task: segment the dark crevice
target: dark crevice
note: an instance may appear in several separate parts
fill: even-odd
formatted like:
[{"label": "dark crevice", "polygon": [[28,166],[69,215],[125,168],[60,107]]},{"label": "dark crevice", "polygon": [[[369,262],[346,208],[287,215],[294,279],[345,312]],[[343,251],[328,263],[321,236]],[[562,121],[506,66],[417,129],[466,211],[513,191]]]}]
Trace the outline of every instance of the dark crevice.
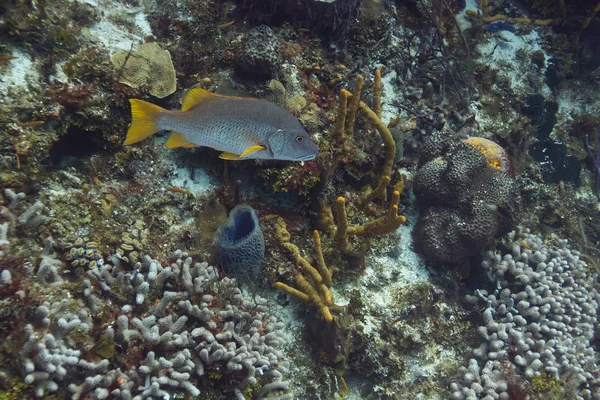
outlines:
[{"label": "dark crevice", "polygon": [[101,133],[97,131],[87,131],[83,129],[75,127],[71,127],[65,135],[61,136],[59,140],[51,147],[49,160],[51,168],[61,169],[67,167],[82,167],[93,155],[105,152],[106,150],[105,144]]}]

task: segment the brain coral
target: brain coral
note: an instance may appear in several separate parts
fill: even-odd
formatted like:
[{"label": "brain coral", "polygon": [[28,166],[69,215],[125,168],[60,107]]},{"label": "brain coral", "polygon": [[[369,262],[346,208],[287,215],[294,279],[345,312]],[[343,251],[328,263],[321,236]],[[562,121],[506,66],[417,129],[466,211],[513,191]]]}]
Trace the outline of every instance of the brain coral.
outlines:
[{"label": "brain coral", "polygon": [[517,184],[507,173],[489,165],[485,155],[477,148],[461,140],[457,137],[435,133],[429,137],[424,146],[422,165],[414,178],[414,191],[421,209],[421,214],[415,230],[415,240],[423,253],[431,262],[456,264],[478,254],[497,237],[513,229],[522,214],[522,206]]},{"label": "brain coral", "polygon": [[117,71],[117,78],[120,82],[135,88],[142,86],[148,86],[150,94],[161,99],[175,92],[176,88],[176,81],[175,70],[168,50],[164,50],[156,43],[152,42],[140,45],[132,52],[122,51],[115,54],[110,58]]},{"label": "brain coral", "polygon": [[241,76],[252,79],[268,79],[275,76],[281,62],[281,51],[280,44],[273,32],[268,26],[262,25],[252,29],[243,39],[241,47],[234,60],[235,71]]}]

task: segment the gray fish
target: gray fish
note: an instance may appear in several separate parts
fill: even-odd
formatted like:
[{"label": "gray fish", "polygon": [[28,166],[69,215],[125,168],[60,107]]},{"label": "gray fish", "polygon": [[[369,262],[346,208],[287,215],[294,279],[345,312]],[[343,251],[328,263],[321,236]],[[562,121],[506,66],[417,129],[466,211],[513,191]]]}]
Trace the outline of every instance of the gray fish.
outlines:
[{"label": "gray fish", "polygon": [[196,88],[189,91],[184,97],[181,111],[169,111],[150,103],[136,99],[130,99],[132,115],[132,123],[128,131],[124,144],[129,145],[142,140],[161,130],[171,130],[172,133],[166,144],[167,148],[204,146],[223,151],[220,157],[228,160],[251,159],[269,159],[299,161],[312,160],[318,153],[318,147],[295,117],[285,109],[270,102],[254,98],[233,97],[218,95]]}]

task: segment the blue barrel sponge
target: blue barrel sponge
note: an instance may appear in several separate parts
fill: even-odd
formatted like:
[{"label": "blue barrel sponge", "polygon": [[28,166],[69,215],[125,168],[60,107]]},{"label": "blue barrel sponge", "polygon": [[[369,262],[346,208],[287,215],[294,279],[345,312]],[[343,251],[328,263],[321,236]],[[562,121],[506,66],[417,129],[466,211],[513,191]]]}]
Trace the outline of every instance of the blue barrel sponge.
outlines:
[{"label": "blue barrel sponge", "polygon": [[253,208],[246,205],[237,205],[230,213],[227,222],[218,229],[215,235],[215,241],[218,252],[219,262],[224,272],[235,276],[248,278],[256,275],[260,273],[260,264],[264,256],[265,247],[263,234],[260,228],[258,218]]}]

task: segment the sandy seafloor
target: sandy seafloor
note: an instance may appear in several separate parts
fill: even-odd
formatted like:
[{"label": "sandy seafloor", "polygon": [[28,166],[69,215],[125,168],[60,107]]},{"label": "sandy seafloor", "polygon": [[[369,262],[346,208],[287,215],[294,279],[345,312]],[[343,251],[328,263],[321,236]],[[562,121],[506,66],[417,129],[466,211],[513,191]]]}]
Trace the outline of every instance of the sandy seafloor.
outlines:
[{"label": "sandy seafloor", "polygon": [[[463,398],[452,393],[450,382],[458,381],[464,387],[471,384],[463,379],[466,372],[458,368],[468,365],[471,353],[482,341],[476,327],[484,325],[486,302],[466,306],[461,299],[466,295],[476,295],[477,288],[493,291],[496,282],[463,280],[449,269],[438,269],[415,250],[412,232],[419,217],[418,200],[409,189],[402,196],[401,211],[409,220],[393,234],[380,239],[364,254],[364,266],[360,273],[345,276],[336,282],[337,272],[331,289],[337,305],[350,305],[353,293],[360,293],[361,317],[355,319],[352,327],[354,334],[347,371],[335,373],[331,362],[317,350],[322,346],[305,333],[305,305],[294,299],[287,298],[269,285],[261,285],[257,293],[267,299],[269,312],[285,325],[280,334],[281,366],[284,381],[290,381],[289,391],[295,399],[446,399]],[[534,90],[529,80],[532,73],[543,76],[545,67],[531,71],[531,64],[523,62],[523,55],[541,51],[546,65],[552,57],[544,42],[551,33],[547,28],[533,25],[525,31],[503,31],[479,37],[472,50],[473,62],[494,71],[510,87],[492,88],[472,99],[463,111],[476,120],[479,134],[494,139],[496,134],[506,138],[512,123],[520,118],[518,107],[500,107],[502,117],[481,103],[492,98],[499,102],[520,101],[534,91],[557,104],[556,122],[550,136],[561,141],[576,115],[585,114],[600,118],[600,92],[597,77],[566,80],[556,89],[551,89],[540,78],[540,84]],[[136,178],[146,186],[136,189],[150,203],[155,192],[168,197],[157,202],[156,214],[150,218],[162,221],[155,226],[173,225],[156,240],[150,241],[155,248],[143,251],[165,265],[176,248],[192,252],[199,250],[188,240],[180,248],[174,239],[162,242],[162,239],[191,229],[201,222],[195,202],[199,204],[223,187],[223,178],[215,168],[188,159],[195,154],[164,149],[165,135],[148,139],[143,149],[158,159],[147,159],[142,152],[124,162],[137,162]],[[53,102],[38,99],[46,85],[86,86],[88,83],[69,78],[64,68],[70,57],[62,55],[53,72],[47,75],[44,58],[13,37],[0,38],[5,53],[16,58],[0,63],[0,104],[4,110],[21,111],[21,116],[1,117],[6,135],[26,138],[37,133],[19,122],[38,120],[41,106],[49,116]],[[125,187],[127,178],[104,175],[99,177],[103,189],[82,189],[82,185],[95,186],[90,170],[78,164],[54,165],[40,172],[32,159],[29,165],[24,154],[20,171],[13,162],[3,158],[2,187],[26,192],[29,206],[37,198],[45,205],[40,214],[49,217],[42,226],[48,226],[65,213],[65,199],[91,190],[97,198],[90,201],[99,203],[111,187]],[[10,228],[0,265],[23,281],[19,292],[3,291],[4,320],[13,315],[7,310],[13,306],[24,324],[3,323],[2,334],[7,343],[19,343],[10,330],[34,320],[34,306],[63,297],[82,298],[76,286],[49,283],[54,288],[26,305],[12,296],[30,297],[28,290],[45,290],[41,282],[27,289],[30,280],[35,281],[44,242],[39,233]],[[147,16],[158,11],[150,4],[87,0],[84,3],[100,12],[98,19],[81,31],[81,40],[86,40],[86,47],[95,46],[110,55],[129,50],[152,36],[164,47],[173,46],[172,39],[164,41],[153,30]],[[569,143],[568,150],[583,166],[577,184],[535,182],[537,161],[521,161],[516,178],[520,189],[534,186],[546,198],[561,191],[576,204],[587,207],[585,217],[562,216],[570,220],[592,219],[599,209],[593,183],[595,173],[580,139]],[[544,372],[544,367],[528,376],[524,367],[512,372],[522,382],[524,398],[599,398],[597,375],[599,371],[595,353],[584,368],[589,374],[575,389],[569,387],[569,376],[556,377]],[[378,49],[373,49],[372,56],[362,56],[360,66],[349,64],[346,66],[357,73],[344,76],[341,86],[352,91],[356,75],[361,72],[369,80],[375,69],[381,68],[383,77],[382,120],[385,124],[406,111],[397,106],[406,102],[407,88],[386,59],[378,59]],[[25,379],[30,372],[18,359],[35,357],[26,350],[2,348],[0,399],[14,392],[15,382]],[[144,219],[148,224],[148,208],[127,200],[127,190],[104,216],[108,227],[116,224],[108,221],[119,216]],[[263,201],[277,215],[277,207],[288,200],[274,195],[273,199],[265,199],[270,193],[242,182],[242,195],[254,205]],[[529,199],[522,226],[542,226],[549,210]],[[294,84],[294,59],[284,66],[288,75],[285,80],[289,93],[312,98],[301,83]],[[79,282],[80,276],[68,272],[64,255],[69,251],[56,249],[53,253],[64,281]],[[402,46],[408,29],[395,21],[389,31],[387,46]],[[577,230],[556,223],[556,237],[568,239],[573,248],[586,252],[579,237],[564,236]],[[466,10],[478,11],[478,5],[472,0],[455,17],[461,30],[466,32],[475,21],[465,15]],[[298,245],[306,256],[313,252],[309,239],[311,223],[301,223],[302,233],[293,232],[292,243],[297,235],[304,235]],[[227,87],[227,79],[235,80],[230,70],[212,71],[213,89]],[[432,304],[411,304],[411,300],[401,297],[427,291]],[[415,164],[399,164],[393,170],[412,180],[416,172]],[[97,162],[109,164],[114,143],[98,153]],[[28,93],[35,93],[35,113],[24,109]],[[164,192],[165,187],[175,187],[190,192],[193,197]],[[596,270],[589,273],[589,290],[597,290]],[[582,233],[586,245],[595,246],[595,234]],[[496,248],[501,238],[493,242],[488,248],[501,254],[508,246]],[[94,340],[80,340],[74,342],[89,351]],[[102,249],[103,260],[109,262],[111,252],[109,243]],[[347,194],[352,190],[341,183],[335,196]],[[102,327],[94,327],[91,337],[106,328],[106,321],[97,319]],[[58,126],[53,122],[39,130],[48,133]],[[92,390],[83,398],[100,398],[102,395]],[[250,299],[255,294],[246,284],[242,289]],[[124,14],[128,21],[127,29],[117,23]],[[588,259],[599,254],[587,253],[585,266],[595,264]],[[593,336],[585,347],[597,350]],[[201,393],[218,392],[221,388],[213,387],[208,392],[199,386]],[[33,174],[41,178],[19,178],[19,174]],[[113,132],[119,143],[126,132]],[[32,397],[31,388],[25,390],[22,398]],[[180,96],[185,88],[178,85],[175,96]],[[74,226],[71,223],[62,227],[62,234]],[[67,386],[70,376],[56,382]],[[483,378],[482,389],[474,398],[484,398]],[[89,232],[85,222],[78,228]],[[597,320],[593,321],[592,331],[597,331]],[[585,227],[595,230],[595,221]],[[223,398],[235,398],[230,391]],[[261,88],[265,83],[249,84]],[[255,393],[244,392],[248,399]],[[506,98],[511,94],[520,100]],[[598,298],[590,293],[590,301]],[[243,40],[241,32],[236,40]],[[102,291],[95,292],[102,299]]]}]

